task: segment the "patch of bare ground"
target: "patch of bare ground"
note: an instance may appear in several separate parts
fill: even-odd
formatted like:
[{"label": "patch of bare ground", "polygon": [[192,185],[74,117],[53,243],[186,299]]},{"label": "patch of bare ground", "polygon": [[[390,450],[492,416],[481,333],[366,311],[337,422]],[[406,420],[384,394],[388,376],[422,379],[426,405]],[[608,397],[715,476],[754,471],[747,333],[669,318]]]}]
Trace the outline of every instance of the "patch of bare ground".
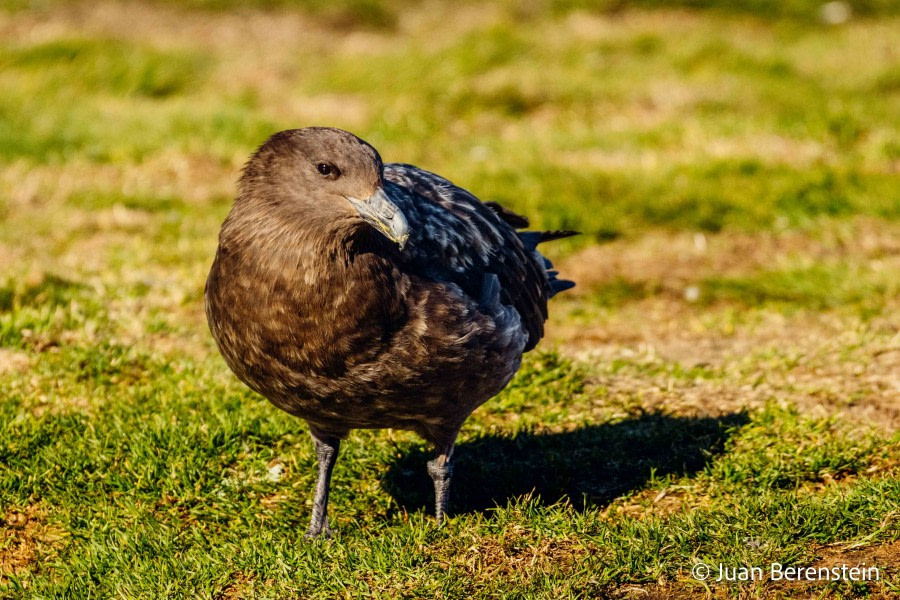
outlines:
[{"label": "patch of bare ground", "polygon": [[568,571],[574,569],[585,556],[599,551],[590,542],[568,538],[554,538],[538,536],[532,531],[518,525],[513,525],[504,531],[503,535],[495,538],[480,538],[464,551],[456,553],[454,557],[438,559],[446,568],[461,571],[470,577],[483,578],[499,577],[504,578],[522,578],[526,581],[537,575],[550,571]]},{"label": "patch of bare ground", "polygon": [[256,579],[252,576],[238,570],[230,575],[230,579],[226,586],[218,593],[213,596],[216,600],[239,600],[250,597],[255,597],[252,591]]},{"label": "patch of bare ground", "polygon": [[665,517],[681,511],[686,505],[695,508],[704,502],[703,498],[693,493],[691,489],[678,486],[671,486],[661,490],[649,489],[638,493],[625,499],[617,499],[613,501],[603,509],[602,516],[606,519],[612,519],[613,515],[622,515],[634,518]]},{"label": "patch of bare ground", "polygon": [[92,415],[96,405],[95,400],[87,393],[75,393],[67,392],[62,394],[58,388],[62,387],[57,380],[37,376],[33,376],[27,379],[12,381],[12,388],[23,392],[23,399],[22,408],[35,417],[40,418],[46,415],[75,414]]},{"label": "patch of bare ground", "polygon": [[[223,12],[182,9],[176,6],[153,3],[100,2],[56,3],[53,10],[6,15],[0,23],[0,32],[15,39],[30,43],[41,43],[61,36],[78,33],[82,36],[143,41],[158,46],[185,46],[202,45],[217,50],[240,49],[252,53],[259,50],[258,45],[264,43],[271,46],[310,44],[320,41],[329,31],[304,15],[294,12],[250,10]],[[135,22],[141,23],[142,27],[133,27]]]},{"label": "patch of bare ground", "polygon": [[223,164],[208,156],[185,154],[173,151],[160,153],[135,164],[131,163],[101,164],[72,160],[63,165],[32,165],[20,160],[7,165],[0,174],[0,191],[7,202],[18,211],[29,209],[36,210],[62,204],[74,196],[92,197],[101,192],[120,194],[124,199],[142,195],[161,198],[175,198],[188,203],[204,203],[216,198],[230,198],[233,194],[236,169],[240,167],[239,161],[234,164]]},{"label": "patch of bare ground", "polygon": [[[551,160],[563,168],[576,164],[607,170],[636,169],[656,169],[691,158],[695,160],[705,160],[711,157],[723,159],[751,157],[766,164],[807,165],[835,158],[834,154],[823,144],[814,141],[792,139],[782,135],[753,133],[728,138],[714,137],[699,123],[689,121],[682,124],[685,131],[683,144],[677,147],[661,148],[648,147],[607,149],[595,148],[560,151]],[[651,97],[624,110],[618,110],[610,121],[610,126],[623,130],[650,129],[652,124],[658,125],[677,118],[676,109],[688,114],[697,103],[716,100],[709,91],[691,90],[683,93],[685,99],[682,104],[673,105],[671,96],[666,97],[667,105],[661,105]]]},{"label": "patch of bare ground", "polygon": [[[812,550],[814,559],[806,564],[790,565],[805,569],[812,568],[815,573],[813,581],[773,581],[766,572],[770,567],[764,566],[764,581],[736,583],[731,586],[694,581],[686,574],[676,582],[663,582],[657,585],[644,586],[638,585],[620,587],[612,596],[621,600],[713,599],[788,598],[798,600],[818,600],[846,597],[837,591],[835,584],[837,577],[844,579],[840,584],[847,585],[851,576],[856,579],[856,585],[865,586],[865,597],[875,600],[886,600],[896,598],[896,583],[900,561],[900,541],[864,547],[848,547],[838,544],[817,547]],[[850,572],[854,567],[861,570]]]},{"label": "patch of bare ground", "polygon": [[592,347],[581,346],[577,351],[563,346],[562,351],[590,365],[593,373],[590,383],[596,392],[597,411],[607,412],[619,405],[625,413],[636,406],[680,414],[717,415],[761,407],[771,400],[794,403],[810,416],[842,416],[856,423],[873,425],[891,432],[900,428],[900,370],[897,333],[881,335],[875,342],[862,331],[833,330],[833,324],[816,319],[788,319],[786,327],[773,331],[760,327],[753,331],[738,330],[730,337],[711,331],[705,334],[691,333],[687,327],[684,334],[667,336],[664,331],[653,331],[638,311],[630,311],[629,320],[640,324],[632,342],[603,341]]},{"label": "patch of bare ground", "polygon": [[701,598],[711,598],[715,597],[710,593],[703,590],[703,588],[699,588],[695,591],[689,591],[685,589],[674,589],[673,587],[664,585],[656,586],[646,586],[630,585],[628,586],[623,586],[611,594],[611,598],[623,600],[679,600]]},{"label": "patch of bare ground", "polygon": [[64,531],[46,521],[46,515],[43,509],[37,505],[31,505],[22,509],[8,509],[0,524],[0,585],[7,577],[14,576],[21,579],[38,570],[41,562],[54,554],[59,543],[64,537]]},{"label": "patch of bare ground", "polygon": [[[815,577],[822,579],[814,581],[767,582],[765,586],[768,593],[775,596],[782,595],[792,598],[826,598],[839,596],[823,589],[825,582],[839,576],[846,580],[852,576],[860,585],[864,585],[868,593],[867,598],[881,599],[896,598],[896,594],[887,582],[892,582],[895,587],[900,571],[900,541],[886,543],[864,547],[846,546],[842,544],[833,544],[813,549],[814,560],[807,565],[798,565],[807,568],[815,569]],[[861,570],[851,572],[854,567]]]},{"label": "patch of bare ground", "polygon": [[761,269],[777,269],[803,258],[811,263],[834,259],[887,260],[896,264],[900,256],[900,229],[896,224],[865,218],[857,218],[849,222],[822,229],[814,234],[805,232],[729,233],[716,235],[682,232],[656,232],[646,234],[636,239],[624,239],[601,245],[593,245],[559,263],[560,272],[578,284],[574,291],[576,295],[589,293],[594,287],[616,280],[658,282],[681,293],[685,290],[682,285],[709,276],[735,276]]},{"label": "patch of bare ground", "polygon": [[[891,430],[900,429],[900,299],[888,299],[882,314],[866,321],[851,311],[782,311],[714,304],[701,310],[684,298],[684,290],[693,282],[706,277],[738,276],[773,269],[801,260],[816,263],[832,260],[879,263],[884,269],[900,271],[900,244],[894,227],[872,220],[857,220],[849,225],[811,235],[801,233],[703,236],[662,233],[590,248],[559,263],[561,273],[577,282],[575,290],[555,299],[547,338],[566,353],[595,366],[594,385],[602,391],[598,401],[607,406],[617,403],[695,414],[717,414],[761,406],[772,399],[795,403],[810,415],[842,415]],[[645,297],[627,299],[615,308],[590,305],[591,291],[623,278],[654,290]]]},{"label": "patch of bare ground", "polygon": [[0,348],[0,375],[10,373],[23,373],[27,371],[31,364],[31,357],[26,353],[6,348]]},{"label": "patch of bare ground", "polygon": [[[720,339],[688,338],[651,340],[637,345],[609,344],[587,351],[578,352],[574,355],[594,367],[592,385],[602,390],[597,399],[607,410],[618,403],[625,408],[638,404],[645,409],[657,409],[681,414],[714,415],[761,407],[773,399],[798,405],[807,415],[821,417],[837,415],[892,431],[900,427],[900,385],[897,348],[888,349],[888,343],[896,346],[897,340],[884,339],[883,344],[848,348],[820,331],[810,337],[810,328],[794,323],[794,327],[773,338],[763,332]],[[684,370],[697,369],[696,375]]]},{"label": "patch of bare ground", "polygon": [[[411,6],[399,13],[395,30],[373,31],[337,23],[295,10],[244,8],[225,12],[183,8],[173,4],[113,2],[61,2],[51,11],[38,11],[24,14],[0,16],[0,34],[33,43],[39,43],[69,32],[118,39],[131,39],[164,46],[196,46],[214,49],[219,52],[271,58],[274,50],[282,58],[299,49],[330,53],[367,54],[395,46],[398,40],[408,36],[421,36],[433,43],[450,43],[467,31],[484,27],[502,17],[502,8],[488,4],[467,4],[448,14],[445,7],[428,3]],[[132,27],[135,22],[143,23],[141,28]]]}]

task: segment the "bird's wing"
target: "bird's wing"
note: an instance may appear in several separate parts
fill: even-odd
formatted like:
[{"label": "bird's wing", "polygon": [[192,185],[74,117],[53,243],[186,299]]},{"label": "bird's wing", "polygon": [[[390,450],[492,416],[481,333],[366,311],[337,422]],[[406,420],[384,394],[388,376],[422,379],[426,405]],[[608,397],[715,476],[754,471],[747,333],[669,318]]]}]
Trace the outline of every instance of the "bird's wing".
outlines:
[{"label": "bird's wing", "polygon": [[527,238],[520,238],[514,228],[527,226],[528,220],[494,203],[483,203],[469,192],[434,174],[410,165],[393,163],[384,166],[385,190],[404,213],[410,225],[410,238],[401,256],[408,266],[433,279],[452,282],[458,285],[472,298],[483,303],[485,294],[492,295],[493,274],[499,283],[499,297],[502,304],[515,307],[529,336],[526,350],[534,347],[543,335],[543,325],[547,315],[547,299],[554,291],[551,285],[552,276],[547,271],[547,264]]}]

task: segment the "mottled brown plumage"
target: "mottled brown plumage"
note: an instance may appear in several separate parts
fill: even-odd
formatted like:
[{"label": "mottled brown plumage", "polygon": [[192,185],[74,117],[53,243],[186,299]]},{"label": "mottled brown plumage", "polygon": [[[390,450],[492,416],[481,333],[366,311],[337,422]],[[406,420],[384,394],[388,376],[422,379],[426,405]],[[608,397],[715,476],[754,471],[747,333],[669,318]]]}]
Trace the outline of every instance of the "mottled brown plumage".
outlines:
[{"label": "mottled brown plumage", "polygon": [[572,283],[558,280],[535,248],[540,241],[566,236],[572,232],[514,232],[528,221],[494,203],[483,204],[468,192],[427,171],[403,164],[384,164],[372,146],[344,131],[327,128],[308,128],[277,133],[261,146],[244,169],[234,207],[224,222],[206,290],[206,309],[211,331],[227,364],[243,382],[284,410],[309,422],[321,468],[309,536],[327,532],[327,490],[340,440],[353,428],[396,428],[414,431],[436,446],[438,457],[427,465],[436,487],[436,510],[439,520],[447,508],[453,443],[462,424],[472,411],[507,385],[520,365],[522,353],[535,346],[543,333],[548,297]]}]

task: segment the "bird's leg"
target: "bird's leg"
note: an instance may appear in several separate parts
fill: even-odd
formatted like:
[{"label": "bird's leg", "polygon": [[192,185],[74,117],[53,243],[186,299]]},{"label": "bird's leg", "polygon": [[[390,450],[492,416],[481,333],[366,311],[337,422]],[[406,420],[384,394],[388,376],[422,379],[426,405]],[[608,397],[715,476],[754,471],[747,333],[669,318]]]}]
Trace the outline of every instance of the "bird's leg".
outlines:
[{"label": "bird's leg", "polygon": [[448,510],[449,504],[449,496],[451,479],[453,468],[452,457],[453,445],[452,442],[449,446],[438,449],[436,457],[427,463],[427,469],[429,474],[434,482],[435,490],[435,512],[437,523],[441,523]]},{"label": "bird's leg", "polygon": [[318,463],[318,474],[311,521],[306,537],[315,538],[324,532],[326,537],[330,537],[331,531],[327,518],[327,507],[330,483],[332,472],[337,456],[340,444],[340,438],[326,435],[321,435],[316,432],[312,432]]}]

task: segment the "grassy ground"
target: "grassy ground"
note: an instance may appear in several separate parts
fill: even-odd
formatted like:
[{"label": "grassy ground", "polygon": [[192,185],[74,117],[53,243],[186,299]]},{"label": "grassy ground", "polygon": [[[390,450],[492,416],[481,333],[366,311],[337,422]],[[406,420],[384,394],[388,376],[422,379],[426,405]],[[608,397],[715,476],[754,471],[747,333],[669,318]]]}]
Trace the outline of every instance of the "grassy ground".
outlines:
[{"label": "grassy ground", "polygon": [[[240,8],[236,2],[74,3],[5,1],[0,4],[0,542],[0,598],[470,597],[889,597],[900,592],[900,216],[900,83],[897,11],[891,2],[859,2],[854,17],[840,27],[821,24],[818,4],[806,2],[674,2],[602,3],[591,13],[574,2],[482,4],[339,1],[330,8]],[[341,125],[371,141],[387,159],[417,163],[531,217],[540,226],[578,228],[585,234],[547,249],[579,287],[554,301],[548,338],[507,390],[473,416],[461,434],[454,491],[455,516],[439,530],[430,518],[426,447],[402,432],[355,432],[342,449],[333,484],[334,541],[305,542],[316,459],[304,427],[237,384],[214,349],[202,313],[202,287],[239,168],[253,148],[275,130],[313,124]],[[700,561],[715,567],[878,565],[880,581],[700,583],[690,571]]]}]

